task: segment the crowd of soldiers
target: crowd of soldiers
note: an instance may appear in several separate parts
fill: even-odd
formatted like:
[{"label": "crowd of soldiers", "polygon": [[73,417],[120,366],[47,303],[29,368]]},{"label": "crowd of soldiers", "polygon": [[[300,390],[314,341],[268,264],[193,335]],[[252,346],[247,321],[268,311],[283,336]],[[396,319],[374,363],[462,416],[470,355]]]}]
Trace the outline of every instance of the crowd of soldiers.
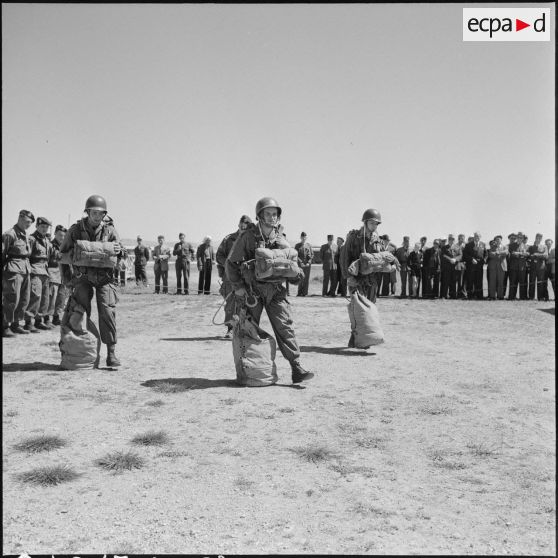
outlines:
[{"label": "crowd of soldiers", "polygon": [[[549,301],[548,283],[555,287],[555,251],[552,240],[537,234],[532,245],[527,244],[527,236],[520,232],[508,235],[508,244],[504,245],[500,234],[491,240],[488,249],[478,232],[466,240],[463,234],[435,240],[429,247],[425,236],[411,249],[409,236],[405,236],[399,248],[394,245],[387,234],[379,235],[377,229],[382,221],[379,210],[371,208],[362,213],[361,228],[350,230],[345,239],[328,235],[319,252],[323,272],[322,297],[348,296],[358,291],[374,303],[377,297],[394,295],[398,273],[401,281],[400,298],[483,299],[484,269],[486,265],[489,300],[504,299],[508,288],[507,300],[529,300]],[[92,195],[85,202],[84,217],[68,229],[57,224],[52,239],[50,231],[52,224],[46,217],[37,217],[35,231],[28,236],[27,231],[36,218],[29,210],[21,210],[16,224],[2,235],[3,297],[3,337],[40,332],[61,324],[61,313],[80,306],[90,317],[92,297],[96,296],[101,341],[107,345],[107,366],[117,367],[121,364],[115,353],[117,340],[116,321],[117,288],[121,269],[119,264],[109,268],[63,262],[65,255],[72,254],[77,240],[108,243],[120,263],[129,256],[108,214],[106,201],[102,196]],[[195,251],[182,232],[172,251],[165,246],[165,238],[161,234],[151,254],[138,236],[134,262],[136,282],[147,286],[146,265],[151,256],[154,261],[155,293],[168,293],[168,272],[171,255],[176,257],[177,294],[189,295],[190,262],[195,258],[199,272],[198,294],[210,294],[212,268],[215,262],[221,281],[220,293],[225,300],[225,322],[228,327],[226,338],[231,336],[233,316],[239,304],[244,306],[253,320],[258,324],[262,311],[266,310],[280,350],[291,366],[293,383],[298,383],[312,378],[314,374],[302,368],[288,300],[289,284],[297,285],[297,296],[307,296],[314,251],[303,231],[295,247],[299,271],[298,277],[272,282],[256,281],[253,270],[256,248],[284,249],[290,247],[280,221],[282,209],[275,199],[266,196],[258,201],[255,208],[256,222],[244,214],[240,219],[237,230],[226,236],[214,253],[211,237],[207,236]],[[384,258],[383,271],[371,273],[351,272],[351,265],[364,254],[376,254]]]}]

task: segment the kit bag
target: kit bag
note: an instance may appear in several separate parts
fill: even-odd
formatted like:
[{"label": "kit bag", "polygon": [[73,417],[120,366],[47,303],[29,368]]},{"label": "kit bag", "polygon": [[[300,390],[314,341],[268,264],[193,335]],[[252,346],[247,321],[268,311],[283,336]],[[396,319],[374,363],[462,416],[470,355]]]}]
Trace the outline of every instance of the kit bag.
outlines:
[{"label": "kit bag", "polygon": [[60,330],[61,334],[59,345],[62,357],[60,365],[62,369],[69,370],[92,369],[98,367],[100,356],[100,348],[101,342],[99,333],[95,325],[87,316],[83,307],[70,299],[66,310],[63,317]]},{"label": "kit bag", "polygon": [[255,272],[256,280],[261,281],[275,281],[280,282],[285,279],[298,277],[300,270],[297,261],[297,251],[292,248],[288,247],[286,248],[276,249],[256,248],[255,253]]},{"label": "kit bag", "polygon": [[232,338],[233,355],[236,369],[236,380],[239,385],[251,387],[259,387],[272,385],[276,383],[278,379],[275,362],[276,350],[276,340],[254,323],[246,313],[246,309],[242,309],[239,313],[233,316],[234,324]]},{"label": "kit bag", "polygon": [[384,342],[384,335],[380,325],[379,314],[376,305],[356,291],[351,297],[348,309],[355,346],[357,348],[366,349],[372,346],[380,344]]},{"label": "kit bag", "polygon": [[118,257],[114,250],[114,242],[89,241],[85,240],[76,240],[70,262],[63,261],[62,263],[69,263],[75,266],[82,267],[109,268],[113,268],[117,266]]}]

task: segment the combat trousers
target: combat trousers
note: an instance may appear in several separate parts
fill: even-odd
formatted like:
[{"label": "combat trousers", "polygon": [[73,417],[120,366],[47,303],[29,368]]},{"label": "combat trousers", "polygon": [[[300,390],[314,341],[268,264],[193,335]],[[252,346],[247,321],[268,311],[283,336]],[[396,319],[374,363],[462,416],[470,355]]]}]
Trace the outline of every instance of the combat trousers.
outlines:
[{"label": "combat trousers", "polygon": [[68,288],[65,285],[56,283],[50,283],[49,288],[49,307],[46,315],[53,316],[57,315],[60,316],[63,314],[68,297],[70,293]]},{"label": "combat trousers", "polygon": [[25,312],[25,321],[30,322],[35,319],[41,319],[43,316],[48,314],[49,302],[49,277],[46,275],[30,275],[30,290],[29,303]]},{"label": "combat trousers", "polygon": [[29,303],[30,293],[30,275],[8,272],[4,271],[2,279],[2,300],[3,322],[3,328],[7,327],[13,323],[18,322],[24,318],[24,313]]},{"label": "combat trousers", "polygon": [[300,280],[298,287],[298,291],[297,296],[304,296],[308,295],[309,282],[311,270],[311,264],[307,264],[309,265],[302,267],[304,274],[304,278]]},{"label": "combat trousers", "polygon": [[234,289],[231,282],[224,278],[219,290],[219,291],[225,300],[225,318],[224,323],[227,325],[232,324],[232,319],[235,309],[235,299],[234,295],[227,296],[234,292]]},{"label": "combat trousers", "polygon": [[324,269],[323,273],[322,296],[330,295],[331,296],[335,296],[335,292],[337,273],[337,269]]},{"label": "combat trousers", "polygon": [[212,268],[212,264],[211,260],[206,260],[202,268],[199,272],[198,290],[198,294],[204,294],[209,295],[210,293],[211,282]]},{"label": "combat trousers", "polygon": [[[189,294],[189,284],[190,266],[190,262],[181,259],[177,259],[175,263],[175,267],[177,283],[177,294],[185,293],[183,294]],[[183,282],[184,287],[181,286]]]},{"label": "combat trousers", "polygon": [[135,276],[136,284],[140,284],[138,283],[141,282],[145,285],[147,285],[146,265],[145,264],[141,265],[142,264],[138,265],[135,264]]},{"label": "combat trousers", "polygon": [[96,296],[100,336],[102,342],[108,345],[112,345],[117,343],[116,321],[116,306],[118,299],[116,287],[114,283],[103,280],[89,280],[94,277],[94,272],[90,275],[83,275],[77,279],[72,292],[71,297],[75,302],[84,308],[89,318],[91,315],[91,303],[94,293]]},{"label": "combat trousers", "polygon": [[263,309],[265,308],[277,341],[280,350],[285,359],[292,363],[300,357],[300,350],[295,335],[290,305],[286,297],[286,288],[280,283],[264,283],[258,282],[255,287],[255,293],[258,297],[256,306],[251,308],[247,306],[247,312],[253,319],[255,323],[259,325],[260,320]]}]

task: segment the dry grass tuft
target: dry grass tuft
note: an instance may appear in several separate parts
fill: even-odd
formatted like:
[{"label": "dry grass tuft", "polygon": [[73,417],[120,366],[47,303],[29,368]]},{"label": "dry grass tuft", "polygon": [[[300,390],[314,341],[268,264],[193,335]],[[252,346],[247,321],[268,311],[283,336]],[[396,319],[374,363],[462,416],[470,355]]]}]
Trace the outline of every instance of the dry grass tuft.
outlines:
[{"label": "dry grass tuft", "polygon": [[139,469],[143,467],[145,463],[144,459],[134,452],[128,451],[115,451],[95,460],[95,464],[104,469],[117,473],[122,472],[126,470]]},{"label": "dry grass tuft", "polygon": [[158,456],[156,457],[173,458],[185,457],[188,456],[188,453],[183,451],[164,451],[156,455]]},{"label": "dry grass tuft", "polygon": [[14,417],[19,415],[18,411],[14,410],[9,410],[11,411],[7,411],[6,414],[7,417]]},{"label": "dry grass tuft", "polygon": [[168,444],[169,438],[167,433],[163,431],[149,431],[142,434],[138,434],[132,439],[132,443],[138,445],[152,446]]},{"label": "dry grass tuft", "polygon": [[255,483],[254,481],[247,479],[242,476],[238,476],[234,481],[234,485],[238,488],[243,490],[247,490],[253,487]]},{"label": "dry grass tuft", "polygon": [[58,449],[67,445],[68,442],[56,435],[39,435],[30,437],[18,443],[13,446],[15,450],[30,453],[38,453]]},{"label": "dry grass tuft", "polygon": [[430,453],[429,457],[433,462],[436,467],[442,468],[450,470],[459,470],[464,469],[468,466],[461,461],[452,459],[453,456],[459,456],[462,454],[460,452],[454,453],[442,450],[435,450]]},{"label": "dry grass tuft", "polygon": [[484,441],[476,442],[472,441],[468,442],[466,446],[472,454],[478,457],[488,457],[496,455],[501,452],[501,447],[497,444],[493,443],[489,443]]},{"label": "dry grass tuft", "polygon": [[192,388],[185,384],[170,382],[159,382],[150,388],[157,392],[164,393],[178,393],[188,391]]},{"label": "dry grass tuft", "polygon": [[434,403],[424,404],[420,409],[420,413],[427,414],[435,416],[442,415],[450,415],[454,413],[452,407],[446,405]]},{"label": "dry grass tuft", "polygon": [[38,467],[26,472],[20,473],[15,477],[22,483],[44,486],[54,486],[74,480],[81,475],[69,467],[65,465],[54,465],[50,466]]},{"label": "dry grass tuft", "polygon": [[291,450],[298,455],[298,456],[307,461],[313,463],[328,461],[337,457],[337,455],[335,452],[324,446],[316,445],[308,445],[310,446],[294,448]]},{"label": "dry grass tuft", "polygon": [[152,400],[145,403],[147,406],[158,407],[162,406],[165,404],[163,400],[159,399],[155,400]]}]

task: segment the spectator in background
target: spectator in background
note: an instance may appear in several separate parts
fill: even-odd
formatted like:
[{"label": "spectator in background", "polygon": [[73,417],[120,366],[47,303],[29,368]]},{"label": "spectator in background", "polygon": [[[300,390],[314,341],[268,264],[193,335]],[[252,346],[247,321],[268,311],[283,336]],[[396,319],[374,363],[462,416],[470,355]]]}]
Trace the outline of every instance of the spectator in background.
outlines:
[{"label": "spectator in background", "polygon": [[471,239],[464,249],[463,254],[463,259],[466,265],[466,271],[467,293],[469,301],[472,299],[483,300],[483,280],[484,266],[486,259],[486,245],[480,240],[481,236],[477,230]]},{"label": "spectator in background", "polygon": [[543,301],[548,299],[548,292],[545,292],[546,286],[546,282],[545,278],[548,255],[548,251],[546,246],[542,241],[543,235],[537,232],[535,239],[534,244],[528,248],[530,265],[529,278],[529,288],[528,297],[531,301],[535,299],[535,287],[536,289],[536,296],[539,301]]},{"label": "spectator in background", "polygon": [[322,292],[323,297],[327,296],[334,297],[335,293],[337,270],[335,259],[338,251],[338,247],[336,243],[334,243],[334,236],[330,233],[327,237],[327,243],[322,245],[320,249],[320,255],[322,262],[323,275]]},{"label": "spectator in background", "polygon": [[[407,298],[407,285],[408,269],[407,264],[410,252],[409,240],[410,240],[408,236],[404,236],[402,246],[398,248],[395,252],[395,256],[399,261],[401,266],[400,271],[401,287],[400,298]],[[409,292],[410,294],[410,287]]]},{"label": "spectator in background", "polygon": [[63,313],[70,293],[69,288],[62,281],[59,264],[60,256],[60,248],[64,239],[67,229],[61,225],[57,225],[55,229],[54,239],[52,241],[52,250],[51,257],[48,264],[49,280],[49,307],[45,318],[45,322],[49,322],[52,315],[52,324],[58,327],[61,323],[60,317]]},{"label": "spectator in background", "polygon": [[411,298],[419,298],[419,288],[422,272],[422,264],[423,254],[421,250],[421,243],[415,243],[413,251],[409,253],[407,264],[410,275],[410,294]]},{"label": "spectator in background", "polygon": [[304,279],[299,282],[297,296],[307,296],[308,292],[312,261],[314,256],[312,247],[307,241],[307,234],[303,231],[300,236],[300,242],[295,245],[295,249],[298,253],[298,264],[304,273]]},{"label": "spectator in background", "polygon": [[206,236],[201,244],[198,246],[196,255],[199,274],[198,289],[198,295],[203,294],[210,295],[211,283],[212,268],[215,261],[215,256],[213,248],[211,244],[212,240],[210,236]]},{"label": "spectator in background", "polygon": [[340,264],[341,258],[341,253],[344,248],[345,244],[345,240],[341,237],[337,237],[337,242],[338,250],[335,256],[336,271],[336,275],[337,283],[336,281],[337,288],[332,290],[333,292],[342,296],[345,297],[347,296],[347,279],[343,277],[341,268]]},{"label": "spectator in background", "polygon": [[454,279],[456,284],[457,294],[457,298],[463,299],[467,297],[465,281],[465,264],[463,260],[463,250],[465,246],[465,235],[460,233],[454,251],[456,262]]},{"label": "spectator in background", "polygon": [[519,231],[516,235],[511,235],[509,247],[509,287],[508,300],[516,300],[518,287],[520,299],[527,300],[526,279],[526,261],[528,254],[526,247],[523,241],[523,234]]},{"label": "spectator in background", "polygon": [[161,291],[161,279],[163,284],[162,289],[162,294],[168,294],[168,274],[170,254],[170,250],[164,244],[165,239],[164,235],[158,235],[158,245],[155,246],[153,250],[154,269],[155,279],[155,289],[154,294],[159,294]]},{"label": "spectator in background", "polygon": [[177,286],[176,295],[189,295],[190,262],[194,257],[195,253],[191,243],[185,241],[185,233],[179,233],[179,242],[174,245],[173,253],[176,257],[175,267],[177,282]]},{"label": "spectator in background", "polygon": [[[390,287],[392,283],[392,271],[387,272],[382,272],[378,273],[378,296],[389,296],[390,292]],[[379,237],[381,241],[383,251],[388,251],[394,254],[396,250],[396,246],[391,243],[389,235],[385,234]]]},{"label": "spectator in background", "polygon": [[456,254],[457,251],[454,243],[455,239],[453,235],[449,233],[447,243],[440,249],[441,265],[441,277],[440,298],[447,299],[449,293],[449,298],[455,299],[457,295],[455,276],[455,266],[457,265]]},{"label": "spectator in background", "polygon": [[440,289],[440,272],[441,266],[440,243],[440,239],[434,239],[433,246],[425,251],[425,257],[424,259],[427,270],[427,294],[425,298],[433,299],[439,297]]},{"label": "spectator in background", "polygon": [[506,262],[507,251],[505,247],[501,246],[500,241],[501,237],[493,239],[489,244],[489,248],[486,255],[487,267],[488,293],[488,300],[503,300],[505,295],[504,286],[504,278],[507,267],[507,260]]},{"label": "spectator in background", "polygon": [[[545,243],[548,251],[548,256],[546,269],[547,269],[546,275],[547,281],[550,280],[552,287],[554,300],[555,298],[555,248],[551,245],[553,245],[552,239],[546,239]],[[548,295],[548,288],[547,293]]]},{"label": "spectator in background", "polygon": [[135,255],[134,264],[136,286],[140,286],[140,282],[144,287],[148,287],[146,271],[146,266],[150,256],[149,248],[143,245],[142,239],[139,235],[137,238],[137,245],[134,249],[134,257]]}]

